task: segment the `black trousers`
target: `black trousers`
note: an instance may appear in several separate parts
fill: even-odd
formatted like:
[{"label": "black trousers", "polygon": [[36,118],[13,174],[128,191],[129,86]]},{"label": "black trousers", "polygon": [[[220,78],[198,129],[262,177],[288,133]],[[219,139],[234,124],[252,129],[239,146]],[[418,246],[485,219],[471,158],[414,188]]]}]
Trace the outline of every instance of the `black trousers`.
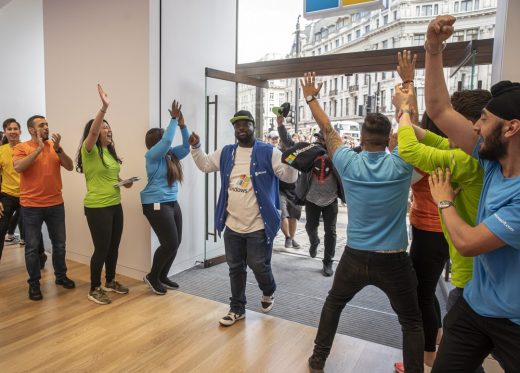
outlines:
[{"label": "black trousers", "polygon": [[327,264],[332,262],[335,256],[336,236],[336,226],[338,210],[338,204],[337,200],[326,206],[322,207],[308,201],[305,202],[306,222],[305,226],[311,246],[317,247],[320,241],[318,234],[318,228],[320,220],[320,216],[323,215],[324,229],[325,233],[324,242],[325,249],[323,263]]},{"label": "black trousers", "polygon": [[145,215],[158,238],[160,245],[155,252],[150,273],[150,277],[157,281],[167,278],[169,272],[175,258],[182,239],[182,213],[179,205],[177,201],[161,203],[159,210],[154,210],[154,204],[143,204],[143,214]]},{"label": "black trousers", "polygon": [[91,208],[85,207],[84,209],[94,246],[94,252],[91,258],[90,266],[91,278],[91,291],[97,287],[101,286],[101,273],[104,264],[105,270],[106,282],[110,282],[115,278],[119,246],[123,229],[123,212],[121,204],[98,208]]},{"label": "black trousers", "polygon": [[461,297],[447,314],[444,320],[444,333],[433,368],[431,373],[473,373],[482,363],[487,356],[493,351],[499,357],[499,361],[506,373],[518,373],[520,369],[520,325],[514,323],[508,319],[501,319],[481,316],[471,309],[468,303]]},{"label": "black trousers", "polygon": [[438,330],[442,325],[441,320],[441,316],[439,303],[435,293],[438,281],[446,262],[449,258],[449,246],[442,232],[434,232],[422,230],[412,226],[412,241],[410,249],[410,257],[418,279],[417,294],[422,316],[425,341],[425,351],[432,352],[436,352],[436,338]]},{"label": "black trousers", "polygon": [[388,297],[392,307],[396,313],[403,332],[403,354],[405,370],[409,373],[423,373],[423,363],[424,339],[421,316],[417,299],[417,280],[407,252],[388,254],[352,249],[347,246],[341,258],[335,273],[333,284],[324,304],[322,311],[314,348],[314,355],[326,359],[329,355],[342,311],[348,302],[367,285],[372,285],[381,289]]}]

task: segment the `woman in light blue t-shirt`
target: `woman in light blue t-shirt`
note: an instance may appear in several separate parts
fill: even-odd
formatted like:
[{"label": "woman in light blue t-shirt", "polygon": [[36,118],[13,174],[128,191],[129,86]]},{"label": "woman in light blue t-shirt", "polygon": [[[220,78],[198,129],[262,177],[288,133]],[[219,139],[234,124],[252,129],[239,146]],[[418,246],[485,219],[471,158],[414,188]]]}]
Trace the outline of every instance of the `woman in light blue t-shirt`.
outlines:
[{"label": "woman in light blue t-shirt", "polygon": [[[177,201],[178,186],[183,180],[183,173],[180,161],[189,153],[189,133],[185,125],[181,110],[181,105],[174,100],[170,110],[171,120],[166,130],[159,128],[152,128],[147,132],[145,140],[148,151],[145,153],[148,182],[141,194],[141,200],[144,214],[159,239],[160,245],[155,252],[150,273],[145,276],[144,280],[153,292],[159,295],[164,295],[168,289],[177,289],[179,285],[168,278],[168,273],[175,258],[182,238],[182,215],[180,207]],[[183,144],[178,146],[171,147],[177,126],[181,129]]]}]

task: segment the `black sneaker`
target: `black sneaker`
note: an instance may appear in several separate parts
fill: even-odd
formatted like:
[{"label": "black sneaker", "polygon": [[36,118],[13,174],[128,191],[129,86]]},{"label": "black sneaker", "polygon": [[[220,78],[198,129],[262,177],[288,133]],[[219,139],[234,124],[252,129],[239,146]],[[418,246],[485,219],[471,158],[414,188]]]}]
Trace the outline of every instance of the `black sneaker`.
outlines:
[{"label": "black sneaker", "polygon": [[317,246],[319,245],[312,245],[312,243],[309,249],[309,253],[311,257],[311,258],[315,258],[317,254]]},{"label": "black sneaker", "polygon": [[45,264],[47,260],[48,259],[46,254],[42,254],[39,259],[40,261],[40,269],[43,270],[45,266]]},{"label": "black sneaker", "polygon": [[332,268],[332,262],[327,262],[329,263],[323,263],[323,267],[322,272],[323,276],[328,277],[332,276],[334,272]]},{"label": "black sneaker", "polygon": [[320,358],[315,356],[316,355],[311,355],[313,356],[309,357],[308,362],[309,368],[311,373],[323,373],[324,371],[325,359]]},{"label": "black sneaker", "polygon": [[153,281],[149,276],[149,274],[143,277],[144,281],[153,292],[158,295],[165,295],[167,292],[166,288],[159,282]]},{"label": "black sneaker", "polygon": [[55,280],[55,284],[63,286],[66,289],[71,289],[75,288],[75,284],[72,280],[65,276],[65,277],[58,279]]},{"label": "black sneaker", "polygon": [[177,290],[179,287],[178,283],[177,283],[173,281],[168,278],[165,278],[160,280],[161,283],[165,288],[173,290]]},{"label": "black sneaker", "polygon": [[41,294],[40,286],[34,285],[29,285],[29,290],[28,295],[29,293],[29,299],[34,301],[38,301],[43,299],[42,292]]}]

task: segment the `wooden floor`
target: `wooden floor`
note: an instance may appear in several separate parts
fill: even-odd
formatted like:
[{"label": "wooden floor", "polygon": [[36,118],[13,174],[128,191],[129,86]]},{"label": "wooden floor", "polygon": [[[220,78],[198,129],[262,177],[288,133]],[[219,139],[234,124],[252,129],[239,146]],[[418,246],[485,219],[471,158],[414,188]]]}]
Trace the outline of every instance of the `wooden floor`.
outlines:
[{"label": "wooden floor", "polygon": [[[77,289],[67,290],[55,285],[50,259],[42,275],[43,301],[33,302],[28,299],[23,249],[16,246],[6,246],[0,266],[0,372],[234,372],[308,372],[307,359],[312,350],[316,329],[296,323],[248,311],[246,319],[229,328],[220,327],[217,320],[229,310],[226,305],[174,291],[162,296],[153,295],[142,282],[119,276],[120,281],[130,286],[130,295],[110,295],[113,301],[111,305],[101,306],[87,300],[89,285],[89,267],[70,261],[68,276],[76,281]],[[401,359],[401,351],[387,347],[337,334],[325,372],[391,373],[394,361]]]}]

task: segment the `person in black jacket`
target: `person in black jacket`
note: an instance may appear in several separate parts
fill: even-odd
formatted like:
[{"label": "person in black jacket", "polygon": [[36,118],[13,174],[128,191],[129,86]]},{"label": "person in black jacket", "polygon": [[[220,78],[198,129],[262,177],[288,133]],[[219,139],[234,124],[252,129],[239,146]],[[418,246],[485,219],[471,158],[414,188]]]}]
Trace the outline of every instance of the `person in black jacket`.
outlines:
[{"label": "person in black jacket", "polygon": [[[332,265],[335,254],[336,238],[336,225],[338,209],[338,197],[345,203],[343,188],[340,179],[327,154],[325,154],[314,159],[313,166],[310,172],[302,172],[294,188],[294,193],[297,201],[305,205],[306,219],[306,223],[305,227],[309,238],[310,244],[309,253],[312,258],[316,257],[317,253],[317,249],[320,242],[318,235],[318,228],[321,216],[323,216],[325,235],[325,248],[322,273],[325,276],[332,276],[333,272]],[[287,131],[283,123],[283,118],[278,117],[278,130],[282,143],[289,148],[295,145],[294,141],[288,136]],[[313,134],[317,143],[325,148],[325,141],[321,132]]]}]

